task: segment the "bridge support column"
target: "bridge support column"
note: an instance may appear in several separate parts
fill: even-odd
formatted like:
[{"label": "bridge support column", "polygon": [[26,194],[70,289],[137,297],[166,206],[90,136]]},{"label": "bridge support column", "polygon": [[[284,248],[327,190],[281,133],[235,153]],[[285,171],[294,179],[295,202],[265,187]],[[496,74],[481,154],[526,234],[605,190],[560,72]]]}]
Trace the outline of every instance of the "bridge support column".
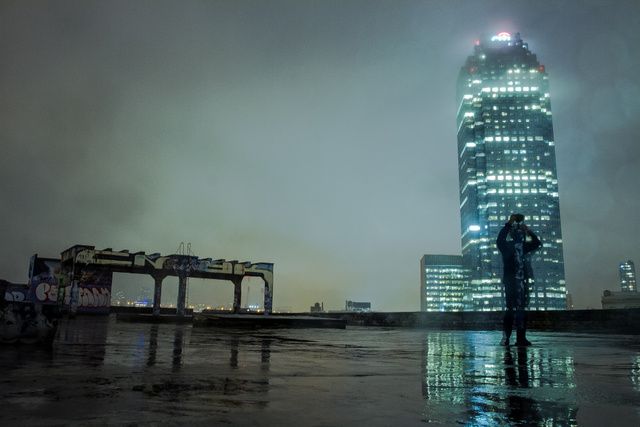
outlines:
[{"label": "bridge support column", "polygon": [[188,277],[180,275],[179,278],[178,292],[177,307],[177,316],[183,317],[185,314],[186,294],[187,278]]},{"label": "bridge support column", "polygon": [[162,283],[165,276],[153,276],[154,280],[154,288],[153,311],[153,316],[158,317],[160,314],[161,301],[162,287]]},{"label": "bridge support column", "polygon": [[267,315],[271,314],[272,310],[273,298],[273,283],[267,280],[265,280],[264,293],[264,314]]},{"label": "bridge support column", "polygon": [[239,313],[241,308],[241,304],[242,286],[241,288],[242,281],[242,277],[238,278],[231,279],[234,285],[234,292],[233,309],[233,313]]},{"label": "bridge support column", "polygon": [[78,280],[73,279],[70,290],[70,297],[69,316],[73,318],[76,316],[79,303],[79,285]]}]

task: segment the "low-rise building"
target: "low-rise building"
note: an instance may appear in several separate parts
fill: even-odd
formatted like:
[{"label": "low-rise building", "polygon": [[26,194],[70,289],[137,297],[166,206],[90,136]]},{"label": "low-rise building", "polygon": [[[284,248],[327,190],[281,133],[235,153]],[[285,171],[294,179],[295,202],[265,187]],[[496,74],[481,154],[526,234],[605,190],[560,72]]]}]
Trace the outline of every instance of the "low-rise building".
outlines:
[{"label": "low-rise building", "polygon": [[347,300],[345,304],[345,311],[350,312],[370,312],[371,310],[371,303],[369,302],[359,302]]},{"label": "low-rise building", "polygon": [[605,290],[601,300],[603,309],[615,309],[636,308],[640,308],[640,292],[616,292]]},{"label": "low-rise building", "polygon": [[323,313],[324,311],[324,306],[323,302],[321,303],[316,302],[313,306],[310,307],[310,313]]},{"label": "low-rise building", "polygon": [[467,289],[469,285],[470,275],[469,269],[463,263],[462,256],[456,255],[425,255],[421,258],[420,265],[420,283],[421,311],[463,311],[465,307],[465,295],[468,295]]}]

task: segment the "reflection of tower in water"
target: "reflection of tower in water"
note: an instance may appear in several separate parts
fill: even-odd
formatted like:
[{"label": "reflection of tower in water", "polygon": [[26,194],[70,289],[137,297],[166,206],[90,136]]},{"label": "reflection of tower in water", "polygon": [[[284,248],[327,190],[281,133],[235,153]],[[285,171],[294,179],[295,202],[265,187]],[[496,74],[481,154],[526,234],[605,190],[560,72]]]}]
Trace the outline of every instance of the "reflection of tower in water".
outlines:
[{"label": "reflection of tower in water", "polygon": [[515,423],[527,423],[547,425],[565,424],[576,424],[577,404],[566,390],[575,388],[575,375],[572,356],[556,349],[534,348],[503,348],[495,345],[494,336],[486,333],[454,333],[430,332],[424,337],[422,359],[422,390],[425,401],[425,419],[450,420],[453,412],[458,412],[460,417],[465,417],[464,423],[475,425],[505,425]]},{"label": "reflection of tower in water", "polygon": [[636,391],[640,392],[640,355],[635,357],[635,359],[632,364],[631,375],[631,380],[633,384]]},{"label": "reflection of tower in water", "polygon": [[422,359],[422,391],[425,398],[430,400],[447,401],[462,405],[465,401],[464,393],[460,393],[465,387],[464,381],[465,363],[468,364],[473,355],[463,355],[464,347],[460,341],[459,336],[455,334],[429,333],[424,340]]}]

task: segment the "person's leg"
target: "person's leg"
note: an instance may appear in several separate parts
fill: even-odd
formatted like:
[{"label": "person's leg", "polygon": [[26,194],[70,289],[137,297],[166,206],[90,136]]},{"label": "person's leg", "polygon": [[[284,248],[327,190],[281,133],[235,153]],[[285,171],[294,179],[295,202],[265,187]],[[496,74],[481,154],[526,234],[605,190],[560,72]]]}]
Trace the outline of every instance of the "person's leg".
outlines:
[{"label": "person's leg", "polygon": [[527,314],[523,307],[516,310],[516,346],[530,346],[532,343],[526,339],[526,320]]},{"label": "person's leg", "polygon": [[516,306],[516,300],[514,291],[514,287],[512,283],[508,282],[504,283],[506,311],[503,318],[503,338],[500,344],[504,346],[509,346],[509,342],[512,331],[514,319],[514,310]]},{"label": "person's leg", "polygon": [[511,308],[507,308],[503,318],[503,338],[500,344],[504,346],[509,346],[509,342],[512,331],[513,324],[514,320],[514,312]]}]

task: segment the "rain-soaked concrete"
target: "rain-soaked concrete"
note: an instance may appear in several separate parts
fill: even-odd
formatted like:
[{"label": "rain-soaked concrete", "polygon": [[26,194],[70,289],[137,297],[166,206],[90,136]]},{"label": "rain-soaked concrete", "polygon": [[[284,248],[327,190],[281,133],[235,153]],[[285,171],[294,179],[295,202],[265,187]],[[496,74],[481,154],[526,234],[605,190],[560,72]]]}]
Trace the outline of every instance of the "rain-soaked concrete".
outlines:
[{"label": "rain-soaked concrete", "polygon": [[532,333],[533,348],[500,348],[498,332],[434,331],[406,329],[349,327],[345,330],[305,329],[261,331],[238,331],[191,327],[187,325],[123,323],[111,319],[86,317],[63,323],[52,350],[25,346],[0,347],[0,394],[4,405],[0,417],[1,425],[112,424],[238,425],[315,425],[319,426],[360,425],[409,426],[433,422],[444,425],[640,425],[640,336],[543,333]]}]

